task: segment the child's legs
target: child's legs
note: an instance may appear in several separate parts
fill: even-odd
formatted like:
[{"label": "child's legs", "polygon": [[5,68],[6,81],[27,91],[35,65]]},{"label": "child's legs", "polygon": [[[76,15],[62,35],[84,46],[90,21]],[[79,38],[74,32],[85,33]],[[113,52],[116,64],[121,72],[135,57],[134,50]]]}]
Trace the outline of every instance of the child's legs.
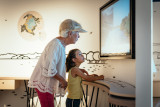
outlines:
[{"label": "child's legs", "polygon": [[35,89],[38,95],[41,105],[41,107],[54,107],[54,95],[47,92],[45,93],[40,92],[38,89]]},{"label": "child's legs", "polygon": [[80,99],[71,99],[67,98],[66,103],[66,107],[79,107],[80,105]]}]

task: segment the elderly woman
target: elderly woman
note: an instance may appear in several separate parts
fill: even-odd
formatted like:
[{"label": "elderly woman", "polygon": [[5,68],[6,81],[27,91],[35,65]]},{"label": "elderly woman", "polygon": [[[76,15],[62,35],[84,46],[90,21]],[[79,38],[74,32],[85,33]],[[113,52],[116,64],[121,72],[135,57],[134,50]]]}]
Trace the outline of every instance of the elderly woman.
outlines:
[{"label": "elderly woman", "polygon": [[54,107],[54,94],[59,95],[64,95],[64,90],[66,89],[67,85],[67,83],[65,79],[66,70],[65,65],[66,56],[65,55],[65,48],[66,46],[71,44],[75,44],[79,37],[79,33],[86,32],[81,26],[79,23],[71,19],[66,19],[60,24],[59,31],[60,36],[55,38],[49,42],[42,53],[36,66],[32,74],[28,83],[28,87],[32,88],[36,88],[35,89],[38,95],[41,105],[41,107]]}]

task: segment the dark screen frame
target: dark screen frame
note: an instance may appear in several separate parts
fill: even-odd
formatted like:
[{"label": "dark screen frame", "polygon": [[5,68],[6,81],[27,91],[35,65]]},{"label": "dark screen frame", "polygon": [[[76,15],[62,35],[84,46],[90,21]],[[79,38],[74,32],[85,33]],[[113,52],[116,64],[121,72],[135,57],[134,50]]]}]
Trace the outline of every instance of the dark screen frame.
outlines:
[{"label": "dark screen frame", "polygon": [[100,7],[99,11],[100,15],[99,13],[100,19],[100,59],[135,59],[135,0],[130,0],[130,53],[125,55],[102,55],[101,50],[102,49],[101,42],[102,41],[101,38],[102,40],[101,33],[101,26],[102,28],[101,21],[101,13],[105,7],[106,8],[107,8],[111,6],[117,2],[118,1],[120,0],[111,0],[107,2],[107,3]]}]

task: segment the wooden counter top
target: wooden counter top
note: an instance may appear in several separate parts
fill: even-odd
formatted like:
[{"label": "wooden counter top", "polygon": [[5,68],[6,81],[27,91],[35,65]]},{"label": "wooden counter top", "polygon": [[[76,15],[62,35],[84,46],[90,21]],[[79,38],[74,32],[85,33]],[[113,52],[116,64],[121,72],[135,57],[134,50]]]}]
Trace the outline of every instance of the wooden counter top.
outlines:
[{"label": "wooden counter top", "polygon": [[[91,83],[99,84],[103,85],[109,88],[109,94],[112,95],[119,97],[136,98],[135,97],[135,86],[132,85],[128,83],[118,80],[114,79],[106,78],[103,80],[98,80]],[[87,82],[86,80],[85,82]]]}]

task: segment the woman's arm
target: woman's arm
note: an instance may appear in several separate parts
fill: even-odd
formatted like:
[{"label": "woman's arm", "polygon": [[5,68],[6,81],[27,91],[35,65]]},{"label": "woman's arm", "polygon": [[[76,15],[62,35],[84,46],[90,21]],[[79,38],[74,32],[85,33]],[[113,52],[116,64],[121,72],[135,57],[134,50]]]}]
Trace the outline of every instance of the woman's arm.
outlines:
[{"label": "woman's arm", "polygon": [[53,78],[57,79],[61,84],[61,88],[65,88],[63,89],[65,90],[67,86],[67,82],[62,76],[57,73]]},{"label": "woman's arm", "polygon": [[78,67],[74,67],[74,69],[73,67],[71,72],[73,72],[70,74],[76,75],[81,77],[85,80],[90,81],[103,80],[104,78],[104,76],[103,75],[99,76],[87,75],[84,74]]}]

